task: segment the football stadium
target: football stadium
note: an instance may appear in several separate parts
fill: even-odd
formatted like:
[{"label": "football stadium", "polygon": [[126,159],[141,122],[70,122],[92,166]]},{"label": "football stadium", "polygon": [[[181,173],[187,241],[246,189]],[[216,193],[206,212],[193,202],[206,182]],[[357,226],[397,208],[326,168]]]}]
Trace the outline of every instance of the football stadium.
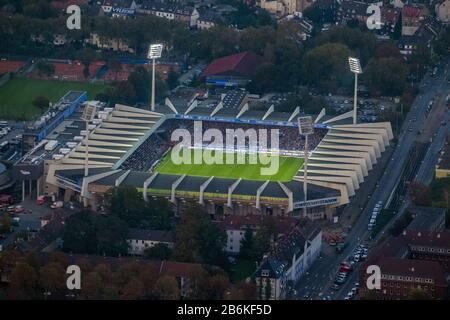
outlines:
[{"label": "football stadium", "polygon": [[[68,124],[62,131],[67,141],[63,155],[57,149],[45,162],[45,194],[57,196],[65,201],[76,200],[98,209],[105,204],[106,195],[113,187],[132,186],[141,192],[144,199],[163,197],[171,202],[178,213],[189,202],[199,203],[212,215],[235,214],[251,214],[302,216],[306,206],[306,214],[313,219],[334,217],[337,207],[347,204],[357,191],[393,137],[389,122],[352,124],[351,112],[334,117],[327,116],[324,110],[318,115],[313,116],[313,132],[308,139],[307,196],[305,200],[303,187],[305,139],[299,132],[297,120],[300,115],[299,107],[292,113],[275,112],[273,107],[263,111],[250,110],[247,103],[237,103],[238,107],[224,103],[226,95],[213,107],[199,106],[195,99],[188,103],[166,99],[165,104],[152,111],[118,104],[113,108],[100,108],[91,124],[86,129],[81,120]],[[204,138],[210,132],[226,138],[230,131],[245,134],[233,136],[231,145]],[[179,163],[172,158],[176,149],[188,159],[195,159],[197,152],[201,161]],[[180,137],[176,135],[179,129],[188,134],[180,148]],[[251,135],[267,131],[266,140]],[[271,165],[277,169],[268,174],[263,171]],[[271,132],[276,132],[278,140],[271,139]],[[85,177],[85,164],[90,171]],[[204,158],[206,152],[211,159]],[[226,162],[227,157],[233,161]]]}]

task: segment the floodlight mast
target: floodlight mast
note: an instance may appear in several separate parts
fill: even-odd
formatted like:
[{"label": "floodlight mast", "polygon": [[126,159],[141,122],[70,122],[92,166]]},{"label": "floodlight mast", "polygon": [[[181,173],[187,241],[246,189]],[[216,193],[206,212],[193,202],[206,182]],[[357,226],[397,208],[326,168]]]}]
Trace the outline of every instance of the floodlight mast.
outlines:
[{"label": "floodlight mast", "polygon": [[155,71],[156,59],[161,57],[163,45],[161,44],[152,44],[149,46],[148,57],[148,58],[152,60],[152,77],[151,98],[151,110],[155,112]]},{"label": "floodlight mast", "polygon": [[[93,119],[95,115],[96,111],[96,106],[88,103],[87,102],[82,113],[81,119],[85,121],[85,128],[86,132],[85,143],[85,149],[84,170],[84,178],[88,177],[89,173],[89,124]],[[84,205],[86,208],[87,204],[87,198],[84,198]]]},{"label": "floodlight mast", "polygon": [[303,181],[304,203],[304,217],[308,216],[307,215],[307,187],[308,189],[307,180],[308,157],[308,153],[309,145],[308,136],[314,132],[312,117],[311,116],[307,116],[303,117],[298,117],[298,124],[300,135],[305,136],[304,159],[304,164],[303,169],[304,167]]},{"label": "floodlight mast", "polygon": [[358,58],[350,57],[348,58],[350,70],[355,75],[354,92],[354,96],[353,117],[353,124],[357,124],[357,102],[358,74],[362,74],[362,69]]}]

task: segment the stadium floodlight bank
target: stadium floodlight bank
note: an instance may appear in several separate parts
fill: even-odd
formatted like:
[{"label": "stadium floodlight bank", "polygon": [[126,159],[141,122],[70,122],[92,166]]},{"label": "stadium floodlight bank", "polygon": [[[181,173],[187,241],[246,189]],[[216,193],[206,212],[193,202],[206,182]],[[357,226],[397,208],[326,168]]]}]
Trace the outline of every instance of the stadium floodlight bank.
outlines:
[{"label": "stadium floodlight bank", "polygon": [[161,44],[151,44],[149,47],[148,54],[148,58],[152,60],[152,78],[151,99],[151,110],[154,111],[155,109],[155,71],[156,59],[157,59],[161,58],[162,54],[163,45]]},{"label": "stadium floodlight bank", "polygon": [[350,57],[348,58],[350,70],[355,75],[354,92],[354,98],[353,119],[353,124],[357,124],[357,100],[358,80],[358,74],[362,74],[362,69],[360,64],[360,60],[358,58]]}]

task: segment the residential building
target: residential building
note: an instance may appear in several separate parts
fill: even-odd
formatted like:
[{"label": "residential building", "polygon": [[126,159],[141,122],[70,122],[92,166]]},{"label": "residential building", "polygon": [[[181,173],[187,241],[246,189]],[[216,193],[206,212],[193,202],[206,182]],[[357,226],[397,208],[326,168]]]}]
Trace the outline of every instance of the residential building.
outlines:
[{"label": "residential building", "polygon": [[172,232],[163,230],[149,230],[143,229],[131,228],[129,230],[129,234],[127,238],[127,242],[129,245],[128,253],[132,255],[143,255],[145,250],[149,248],[153,247],[158,244],[162,244],[166,245],[170,248],[174,246],[174,236]]},{"label": "residential building", "polygon": [[405,36],[413,36],[420,27],[421,26],[421,22],[423,19],[422,12],[421,8],[417,7],[409,6],[404,6],[402,9],[402,35]]},{"label": "residential building", "polygon": [[125,40],[118,38],[111,38],[99,35],[96,33],[91,33],[89,39],[84,40],[91,45],[95,46],[101,49],[106,49],[114,51],[133,53],[135,52],[135,50],[129,46],[129,45],[126,40]]},{"label": "residential building", "polygon": [[437,232],[422,230],[417,230],[407,229],[399,236],[390,240],[375,250],[361,266],[359,273],[359,283],[365,283],[369,275],[366,271],[368,266],[372,265],[376,265],[380,267],[381,275],[381,288],[369,290],[366,286],[360,286],[360,290],[359,294],[363,298],[367,297],[379,299],[399,300],[407,299],[412,290],[418,288],[422,289],[433,299],[442,299],[446,297],[448,286],[447,275],[450,270],[450,232]]},{"label": "residential building", "polygon": [[273,217],[258,215],[248,215],[244,216],[234,215],[229,215],[222,221],[218,222],[220,228],[226,232],[227,236],[227,243],[225,249],[228,253],[236,255],[240,253],[241,246],[241,242],[244,237],[247,230],[250,230],[255,236],[263,223],[272,218],[277,233],[277,237],[288,234],[291,229],[296,225],[298,221],[296,218],[288,217]]},{"label": "residential building", "polygon": [[322,240],[322,231],[315,223],[307,219],[303,219],[286,235],[281,237],[275,244],[273,249],[262,261],[254,275],[256,284],[257,296],[263,300],[277,300],[286,298],[292,288],[320,255]]},{"label": "residential building", "polygon": [[257,4],[263,9],[267,10],[272,14],[278,17],[283,17],[287,15],[290,15],[302,12],[314,3],[314,0],[260,0]]},{"label": "residential building", "polygon": [[159,1],[152,1],[146,1],[141,5],[140,5],[136,11],[140,14],[155,15],[169,20],[173,20],[178,21],[184,24],[189,27],[193,27],[197,26],[197,20],[199,17],[199,13],[196,8],[189,6],[177,3],[167,3]]},{"label": "residential building", "polygon": [[223,22],[224,19],[219,15],[212,11],[208,10],[209,11],[201,11],[197,20],[197,28],[201,30],[209,29]]},{"label": "residential building", "polygon": [[108,15],[117,14],[121,12],[127,12],[127,10],[135,10],[137,7],[136,2],[133,0],[104,0],[102,5],[101,6],[102,11],[103,13]]}]

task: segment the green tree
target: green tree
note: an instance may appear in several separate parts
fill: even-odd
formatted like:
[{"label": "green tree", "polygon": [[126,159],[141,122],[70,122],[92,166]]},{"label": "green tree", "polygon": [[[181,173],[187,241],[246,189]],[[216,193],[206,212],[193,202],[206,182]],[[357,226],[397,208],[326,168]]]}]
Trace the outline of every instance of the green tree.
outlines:
[{"label": "green tree", "polygon": [[9,298],[14,299],[31,299],[35,298],[37,291],[36,293],[37,282],[38,278],[35,270],[31,266],[24,262],[18,262],[12,270],[10,276]]},{"label": "green tree", "polygon": [[144,258],[152,260],[168,260],[172,257],[173,251],[172,249],[167,246],[168,245],[161,243],[159,243],[151,247],[144,250]]},{"label": "green tree", "polygon": [[78,253],[91,254],[95,252],[97,247],[97,243],[95,221],[93,214],[89,211],[83,211],[74,214],[67,219],[64,226],[63,235],[63,249],[65,252]]},{"label": "green tree", "polygon": [[372,59],[366,68],[364,78],[368,89],[374,94],[379,94],[387,96],[397,96],[402,94],[405,88],[408,74],[408,68],[405,63],[403,58],[399,57],[390,57],[384,58]]},{"label": "green tree", "polygon": [[252,230],[248,228],[245,232],[240,244],[240,256],[246,259],[248,259],[252,260],[255,258],[254,253],[254,247],[255,245],[253,236],[253,232]]},{"label": "green tree", "polygon": [[32,102],[33,106],[37,107],[43,112],[49,107],[49,103],[50,103],[48,98],[43,96],[38,96],[34,98]]},{"label": "green tree", "polygon": [[170,68],[168,75],[167,82],[166,80],[169,89],[174,89],[178,84],[178,77],[179,77],[178,73],[173,70],[173,68]]},{"label": "green tree", "polygon": [[39,75],[52,76],[55,72],[55,67],[53,64],[40,60],[36,65],[37,70]]},{"label": "green tree", "polygon": [[305,78],[306,83],[316,86],[325,90],[334,91],[343,85],[346,77],[350,76],[348,69],[348,58],[351,54],[349,48],[345,45],[338,43],[327,43],[312,49],[305,54],[303,61],[303,75]]},{"label": "green tree", "polygon": [[255,248],[254,252],[257,259],[261,259],[264,254],[270,250],[272,243],[275,239],[276,233],[276,228],[274,218],[270,216],[262,222],[260,229],[257,232],[255,236]]},{"label": "green tree", "polygon": [[223,231],[219,229],[217,225],[212,222],[209,216],[202,207],[195,205],[191,205],[184,210],[176,229],[176,236],[175,255],[178,261],[198,262],[226,267],[227,265],[227,260],[223,249],[226,242],[226,237]]},{"label": "green tree", "polygon": [[408,300],[430,300],[431,298],[428,292],[421,288],[414,288],[413,290],[412,288],[408,295]]},{"label": "green tree", "polygon": [[128,251],[128,244],[126,240],[128,235],[128,228],[125,222],[116,216],[106,216],[108,217],[98,216],[96,223],[97,249],[97,254],[105,254],[111,256],[125,255]]},{"label": "green tree", "polygon": [[53,295],[63,292],[66,284],[65,281],[65,275],[66,277],[65,269],[60,265],[56,263],[50,263],[40,268],[39,273],[39,284],[42,289],[49,292]]}]

